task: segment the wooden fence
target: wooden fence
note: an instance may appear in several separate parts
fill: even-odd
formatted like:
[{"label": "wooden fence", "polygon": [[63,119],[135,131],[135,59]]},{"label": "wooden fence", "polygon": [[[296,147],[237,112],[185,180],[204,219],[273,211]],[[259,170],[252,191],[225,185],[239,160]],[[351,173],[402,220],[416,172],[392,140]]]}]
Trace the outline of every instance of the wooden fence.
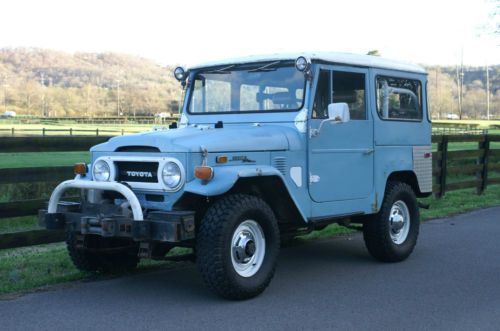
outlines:
[{"label": "wooden fence", "polygon": [[[486,189],[488,184],[500,184],[500,177],[488,177],[489,173],[500,172],[500,147],[494,148],[493,143],[500,143],[500,135],[470,135],[466,136],[462,135],[443,135],[439,136],[433,136],[432,142],[437,144],[437,152],[433,153],[433,172],[434,180],[433,191],[438,198],[444,196],[445,192],[455,190],[467,188],[476,188],[479,195]],[[449,150],[450,144],[458,144],[469,143],[477,144],[476,149]],[[452,182],[448,182],[451,177],[458,178]],[[466,178],[474,175],[474,179]]]},{"label": "wooden fence", "polygon": [[[432,137],[432,142],[437,145],[437,151],[433,153],[433,170],[434,182],[433,191],[437,197],[442,197],[448,191],[466,188],[476,188],[478,194],[482,194],[489,184],[500,184],[500,177],[494,177],[488,174],[500,173],[500,147],[494,148],[495,143],[500,145],[500,135],[467,135],[451,136],[441,135]],[[48,136],[44,137],[0,137],[0,158],[2,153],[25,152],[85,151],[94,145],[106,141],[109,137],[100,136],[84,137],[68,137]],[[74,177],[72,167],[68,166],[52,167],[18,168],[0,169],[0,189],[4,184],[23,183],[30,183],[44,181],[58,182]],[[30,230],[30,231],[0,234],[0,249],[20,247],[61,241],[65,238],[63,231]],[[12,217],[36,215],[38,210],[45,207],[47,200],[33,197],[33,199],[0,203],[0,221]],[[455,148],[457,143],[473,144],[474,149],[462,150],[448,150]],[[459,177],[469,175],[476,178],[463,180]],[[455,181],[448,181],[454,177]]]},{"label": "wooden fence", "polygon": [[127,133],[138,133],[144,131],[132,130],[123,128],[119,130],[103,129],[95,128],[97,129],[82,129],[64,128],[60,129],[38,128],[34,129],[22,128],[0,128],[0,135],[5,136],[42,136],[53,135],[86,136],[97,136],[102,135],[106,136],[115,135],[123,135]]}]

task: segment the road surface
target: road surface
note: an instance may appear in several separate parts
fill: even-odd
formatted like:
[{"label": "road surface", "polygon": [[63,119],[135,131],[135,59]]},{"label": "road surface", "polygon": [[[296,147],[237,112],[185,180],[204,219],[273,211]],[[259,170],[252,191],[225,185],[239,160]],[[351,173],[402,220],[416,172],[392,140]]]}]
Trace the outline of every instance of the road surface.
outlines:
[{"label": "road surface", "polygon": [[0,328],[4,330],[179,330],[248,330],[349,329],[399,330],[408,329],[498,330],[500,323],[500,206],[449,218],[431,221],[422,225],[420,238],[413,255],[406,261],[396,264],[383,264],[374,260],[368,255],[360,235],[315,241],[282,249],[277,272],[269,288],[260,297],[242,302],[229,302],[218,298],[205,288],[193,263],[181,263],[171,268],[106,280],[74,283],[68,286],[0,301]]}]

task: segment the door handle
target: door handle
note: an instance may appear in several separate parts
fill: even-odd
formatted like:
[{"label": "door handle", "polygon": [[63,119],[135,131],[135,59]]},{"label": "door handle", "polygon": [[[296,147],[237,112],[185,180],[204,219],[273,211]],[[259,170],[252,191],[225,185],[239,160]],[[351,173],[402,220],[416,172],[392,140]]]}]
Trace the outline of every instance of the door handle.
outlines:
[{"label": "door handle", "polygon": [[364,151],[363,150],[363,155],[369,155],[373,153],[374,151],[374,149],[368,149]]}]

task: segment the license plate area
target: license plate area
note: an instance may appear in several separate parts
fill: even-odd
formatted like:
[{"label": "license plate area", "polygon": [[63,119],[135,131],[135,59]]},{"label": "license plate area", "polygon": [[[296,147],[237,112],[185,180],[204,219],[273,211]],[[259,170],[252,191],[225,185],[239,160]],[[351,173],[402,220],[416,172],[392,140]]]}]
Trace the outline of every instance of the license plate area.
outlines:
[{"label": "license plate area", "polygon": [[158,172],[159,162],[149,162],[127,161],[114,161],[117,172],[116,180],[118,181],[131,182],[158,183]]}]

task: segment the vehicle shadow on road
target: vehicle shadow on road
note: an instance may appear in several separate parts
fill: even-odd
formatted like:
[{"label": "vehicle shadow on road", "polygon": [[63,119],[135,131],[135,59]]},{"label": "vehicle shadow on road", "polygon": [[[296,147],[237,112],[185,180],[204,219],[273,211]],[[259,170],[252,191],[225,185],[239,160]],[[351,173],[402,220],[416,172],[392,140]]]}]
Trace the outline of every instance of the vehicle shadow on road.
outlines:
[{"label": "vehicle shadow on road", "polygon": [[[282,248],[275,276],[270,286],[277,284],[276,291],[287,291],[285,284],[299,279],[310,280],[316,277],[318,269],[331,272],[332,278],[343,277],[354,268],[361,271],[368,265],[378,264],[369,255],[361,241],[349,236],[294,243]],[[174,266],[150,272],[145,272],[126,277],[116,278],[112,280],[122,284],[115,284],[114,289],[120,289],[119,295],[123,295],[147,301],[159,297],[177,304],[191,302],[196,298],[196,302],[228,302],[217,297],[205,287],[194,263],[183,262]],[[119,293],[108,292],[103,295],[112,296]],[[97,283],[95,286],[106,286]]]}]

